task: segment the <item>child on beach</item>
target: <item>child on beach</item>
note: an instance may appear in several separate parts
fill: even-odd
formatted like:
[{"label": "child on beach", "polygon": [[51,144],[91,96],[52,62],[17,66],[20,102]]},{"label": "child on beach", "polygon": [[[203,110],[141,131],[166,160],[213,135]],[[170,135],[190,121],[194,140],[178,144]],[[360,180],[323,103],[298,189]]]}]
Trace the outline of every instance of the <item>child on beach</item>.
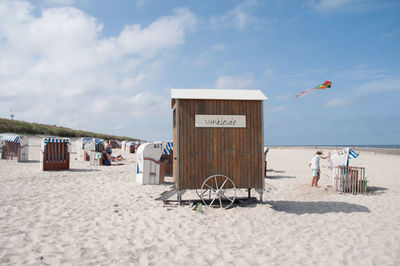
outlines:
[{"label": "child on beach", "polygon": [[309,167],[311,167],[312,171],[312,176],[313,174],[312,180],[311,187],[318,187],[318,183],[320,176],[320,158],[325,159],[329,158],[329,154],[328,156],[322,156],[323,152],[318,150],[313,157],[311,162],[309,163]]}]

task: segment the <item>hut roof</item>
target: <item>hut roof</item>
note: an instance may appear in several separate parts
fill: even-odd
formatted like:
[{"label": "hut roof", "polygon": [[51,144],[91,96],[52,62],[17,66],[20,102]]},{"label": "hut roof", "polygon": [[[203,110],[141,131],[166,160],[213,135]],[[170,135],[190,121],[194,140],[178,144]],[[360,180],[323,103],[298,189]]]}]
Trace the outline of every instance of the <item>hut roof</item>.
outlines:
[{"label": "hut roof", "polygon": [[232,90],[210,89],[171,89],[171,99],[207,99],[214,100],[268,100],[268,98],[264,95],[262,91],[258,90]]}]

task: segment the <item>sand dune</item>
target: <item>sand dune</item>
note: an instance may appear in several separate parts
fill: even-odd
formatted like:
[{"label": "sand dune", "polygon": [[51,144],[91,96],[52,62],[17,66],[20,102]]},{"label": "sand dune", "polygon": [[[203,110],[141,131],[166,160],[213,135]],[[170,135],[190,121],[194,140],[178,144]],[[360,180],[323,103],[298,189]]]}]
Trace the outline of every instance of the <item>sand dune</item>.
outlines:
[{"label": "sand dune", "polygon": [[[162,192],[170,189],[171,184],[143,186],[135,183],[135,155],[119,150],[114,150],[127,158],[124,165],[111,167],[91,166],[86,162],[75,160],[76,154],[72,154],[71,171],[45,172],[40,170],[39,155],[39,138],[31,138],[30,162],[20,163],[13,161],[0,160],[0,264],[11,265],[31,264],[72,265],[283,265],[400,265],[400,259],[400,177],[399,156],[365,151],[351,164],[365,166],[371,192],[366,195],[349,195],[336,193],[330,186],[329,170],[323,164],[320,188],[310,188],[310,171],[307,165],[313,154],[313,149],[297,148],[273,148],[268,155],[268,174],[263,203],[244,203],[227,210],[204,208],[202,214],[195,212],[186,205],[180,207],[175,204],[166,205],[154,199]],[[197,199],[194,192],[187,192],[184,199]]]}]

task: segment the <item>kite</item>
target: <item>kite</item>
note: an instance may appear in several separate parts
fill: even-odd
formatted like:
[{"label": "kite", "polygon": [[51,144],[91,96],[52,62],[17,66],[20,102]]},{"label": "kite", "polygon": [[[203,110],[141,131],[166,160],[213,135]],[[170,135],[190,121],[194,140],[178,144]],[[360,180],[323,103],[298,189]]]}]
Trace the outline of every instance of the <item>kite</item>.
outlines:
[{"label": "kite", "polygon": [[297,94],[296,97],[297,98],[301,95],[313,90],[317,89],[321,89],[322,90],[327,88],[331,88],[332,82],[327,80],[328,81],[326,81],[322,84],[314,88],[303,91]]}]

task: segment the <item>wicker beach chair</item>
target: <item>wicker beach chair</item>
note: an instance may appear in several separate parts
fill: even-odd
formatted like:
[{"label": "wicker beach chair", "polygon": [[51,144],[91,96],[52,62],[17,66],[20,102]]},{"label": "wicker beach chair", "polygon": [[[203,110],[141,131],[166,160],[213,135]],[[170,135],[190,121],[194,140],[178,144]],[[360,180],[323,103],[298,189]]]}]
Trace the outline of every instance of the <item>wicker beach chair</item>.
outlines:
[{"label": "wicker beach chair", "polygon": [[70,167],[70,153],[68,148],[70,144],[70,139],[66,138],[61,138],[47,137],[42,140],[41,159],[41,165],[43,171],[52,170],[68,170]]},{"label": "wicker beach chair", "polygon": [[29,138],[26,136],[17,135],[13,134],[2,134],[1,137],[2,146],[1,157],[2,159],[6,159],[11,160],[16,159],[20,162],[29,160],[28,159],[29,149]]}]

